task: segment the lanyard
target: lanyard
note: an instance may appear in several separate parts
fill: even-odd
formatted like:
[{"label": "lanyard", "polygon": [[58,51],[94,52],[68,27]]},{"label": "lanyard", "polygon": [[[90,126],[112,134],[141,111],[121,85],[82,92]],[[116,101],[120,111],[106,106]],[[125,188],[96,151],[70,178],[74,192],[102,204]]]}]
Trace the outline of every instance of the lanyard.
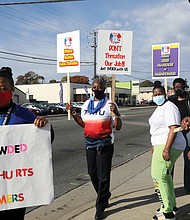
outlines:
[{"label": "lanyard", "polygon": [[13,107],[9,108],[4,118],[2,125],[6,125],[7,124],[10,117],[10,113],[11,113],[12,108]]}]

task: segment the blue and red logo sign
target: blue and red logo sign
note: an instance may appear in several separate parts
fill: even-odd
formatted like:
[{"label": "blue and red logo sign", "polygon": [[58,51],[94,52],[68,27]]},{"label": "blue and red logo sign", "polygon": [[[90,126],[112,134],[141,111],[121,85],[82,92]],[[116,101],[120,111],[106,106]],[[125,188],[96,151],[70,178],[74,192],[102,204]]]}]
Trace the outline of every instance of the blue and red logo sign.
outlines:
[{"label": "blue and red logo sign", "polygon": [[64,39],[64,43],[66,47],[70,47],[72,44],[72,38],[71,37],[67,37]]},{"label": "blue and red logo sign", "polygon": [[122,37],[120,33],[111,33],[109,37],[110,42],[113,44],[117,44],[121,42],[121,37]]},{"label": "blue and red logo sign", "polygon": [[163,55],[170,54],[170,46],[166,45],[162,46],[161,51],[162,56]]}]

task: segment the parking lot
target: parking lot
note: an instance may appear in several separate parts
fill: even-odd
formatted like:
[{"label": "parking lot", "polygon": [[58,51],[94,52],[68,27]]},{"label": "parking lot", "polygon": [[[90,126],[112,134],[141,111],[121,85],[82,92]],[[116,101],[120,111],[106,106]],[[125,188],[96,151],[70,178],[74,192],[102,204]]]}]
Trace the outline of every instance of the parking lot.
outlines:
[{"label": "parking lot", "polygon": [[[31,110],[34,114],[39,116],[40,115],[48,115],[63,114],[67,114],[66,108],[66,104],[59,105],[61,104],[57,103],[46,103],[34,102],[32,103],[25,103],[20,106],[22,106]],[[76,111],[79,112],[81,111],[81,108],[83,104],[83,102],[72,102],[72,104]]]}]

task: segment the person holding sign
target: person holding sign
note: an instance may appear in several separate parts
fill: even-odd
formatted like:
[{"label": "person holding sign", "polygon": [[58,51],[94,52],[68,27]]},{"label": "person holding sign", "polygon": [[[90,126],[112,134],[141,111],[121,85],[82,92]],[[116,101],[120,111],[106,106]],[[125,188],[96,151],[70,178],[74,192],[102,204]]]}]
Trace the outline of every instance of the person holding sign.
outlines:
[{"label": "person holding sign", "polygon": [[93,186],[97,194],[96,205],[96,212],[95,219],[103,219],[104,215],[104,211],[108,206],[108,201],[111,196],[110,187],[110,178],[112,158],[114,149],[113,128],[120,130],[122,126],[122,122],[120,114],[117,105],[105,96],[106,80],[101,76],[96,76],[93,80],[92,85],[92,89],[93,95],[90,99],[86,100],[82,107],[81,116],[77,114],[72,105],[67,104],[67,110],[71,110],[71,114],[76,122],[82,127],[84,128],[84,133],[86,145],[86,155],[88,167],[88,172],[90,176]]},{"label": "person holding sign", "polygon": [[[12,99],[14,90],[14,81],[12,75],[12,69],[9,67],[2,67],[0,70],[0,125],[10,125],[23,124],[27,124],[34,123],[35,125],[36,126],[40,128],[45,126],[46,125],[48,121],[43,117],[41,117],[37,118],[34,114],[33,112],[28,109],[15,104]],[[18,209],[13,209],[0,211],[0,219],[4,220],[7,219],[23,220],[25,215],[25,212],[26,208],[16,208]],[[53,139],[53,127],[52,129],[52,141]]]},{"label": "person holding sign", "polygon": [[[170,96],[168,99],[175,104],[178,108],[180,112],[181,116],[181,120],[183,120],[185,117],[190,115],[190,99],[189,95],[185,90],[187,86],[185,80],[182,78],[175,78],[173,82],[173,86],[175,93],[175,95]],[[187,141],[186,147],[183,153],[184,161],[184,176],[183,174],[184,180],[184,188],[188,195],[190,192],[190,162],[188,158],[188,154],[190,153],[190,146],[189,148],[190,143],[188,143],[189,140],[186,137],[190,135],[188,130],[183,130],[182,132],[186,140]]]},{"label": "person holding sign", "polygon": [[[187,131],[188,130],[189,131],[186,136],[187,138],[188,144],[189,149],[190,147],[190,143],[189,145],[190,141],[190,130],[189,132],[190,126],[190,116],[187,116],[182,120],[181,125],[182,129]],[[187,154],[187,158],[190,162],[190,149]]]},{"label": "person holding sign", "polygon": [[182,132],[174,132],[174,129],[180,126],[181,120],[179,111],[176,105],[166,99],[166,93],[164,88],[161,84],[160,81],[156,81],[153,90],[153,100],[158,106],[149,119],[150,129],[152,148],[152,153],[151,174],[155,187],[155,192],[156,192],[161,203],[161,208],[157,210],[157,214],[152,219],[168,219],[175,220],[175,215],[173,214],[177,211],[175,194],[174,190],[174,186],[172,177],[171,172],[176,161],[186,147],[186,142]]}]

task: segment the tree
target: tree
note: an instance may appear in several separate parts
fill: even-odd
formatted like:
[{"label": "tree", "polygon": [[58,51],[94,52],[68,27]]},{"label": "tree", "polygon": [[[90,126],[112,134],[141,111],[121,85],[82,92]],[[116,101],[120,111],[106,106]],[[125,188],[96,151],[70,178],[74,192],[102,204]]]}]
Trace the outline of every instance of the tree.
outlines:
[{"label": "tree", "polygon": [[[75,75],[77,76],[70,76],[70,82],[73,83],[88,84],[89,84],[89,78],[85,76]],[[67,82],[67,76],[63,76],[65,77],[62,77],[61,82]]]},{"label": "tree", "polygon": [[61,82],[67,82],[67,76],[63,76],[61,80]]},{"label": "tree", "polygon": [[153,87],[154,85],[154,83],[148,80],[146,80],[140,83],[140,87]]},{"label": "tree", "polygon": [[58,82],[54,79],[52,79],[48,82],[51,83],[55,83]]},{"label": "tree", "polygon": [[38,84],[43,83],[44,78],[45,79],[44,77],[39,75],[32,71],[27,72],[25,75],[20,75],[16,78],[17,80],[15,84],[17,85],[30,84]]}]

